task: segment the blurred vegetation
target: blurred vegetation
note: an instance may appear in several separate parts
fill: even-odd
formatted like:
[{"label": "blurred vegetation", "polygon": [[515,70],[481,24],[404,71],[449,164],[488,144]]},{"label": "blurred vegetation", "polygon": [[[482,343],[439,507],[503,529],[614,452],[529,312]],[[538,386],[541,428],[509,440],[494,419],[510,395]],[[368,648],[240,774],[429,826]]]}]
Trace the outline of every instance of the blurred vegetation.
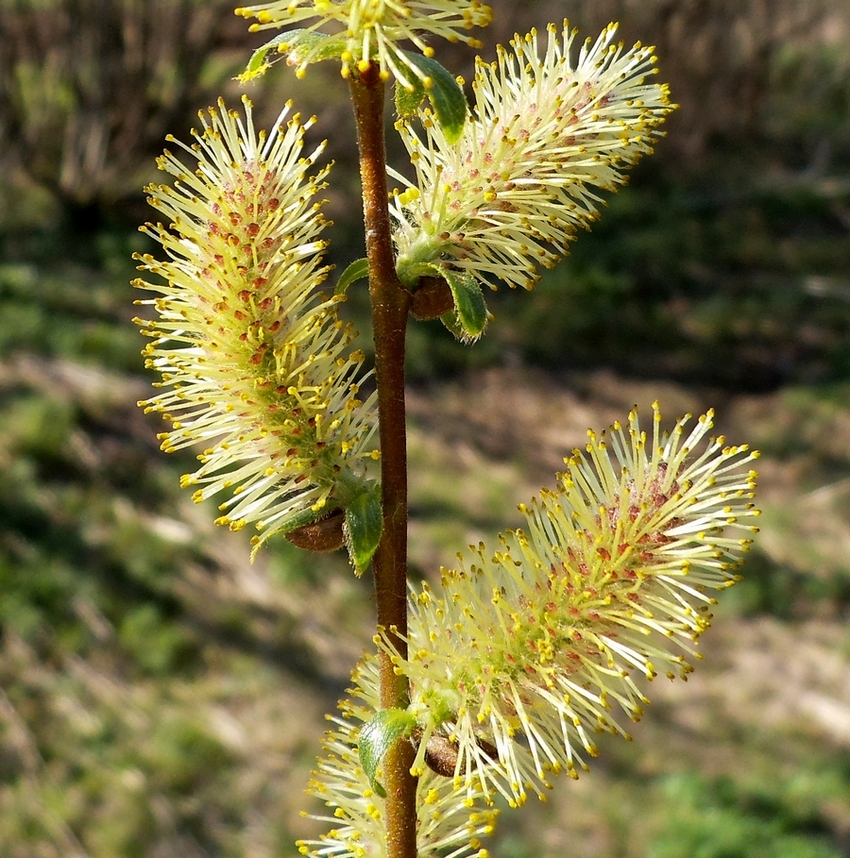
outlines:
[{"label": "blurred vegetation", "polygon": [[[549,804],[504,817],[493,855],[599,858],[822,858],[850,853],[850,192],[850,11],[825,0],[587,0],[496,3],[487,49],[520,30],[568,15],[586,33],[619,18],[625,38],[656,42],[662,71],[680,105],[665,139],[566,259],[529,295],[501,291],[490,298],[496,321],[477,347],[463,350],[435,323],[411,329],[412,560],[417,574],[431,575],[464,544],[514,522],[514,503],[538,487],[582,433],[656,397],[686,411],[717,404],[726,433],[762,448],[763,533],[742,585],[729,592],[706,644],[706,660],[686,688],[659,686],[634,744],[606,742],[590,776],[559,787]],[[0,489],[0,854],[14,858],[266,858],[296,855],[292,840],[317,829],[297,816],[323,724],[371,630],[369,583],[355,580],[339,556],[315,558],[277,544],[250,567],[244,538],[214,530],[210,508],[194,506],[176,484],[192,459],[161,456],[155,436],[160,427],[134,406],[149,391],[134,325],[131,251],[147,247],[134,225],[148,217],[140,190],[166,133],[185,134],[199,108],[238,91],[231,78],[256,43],[227,3],[193,0],[1,0],[0,10]],[[268,124],[285,98],[320,118],[341,185],[329,188],[334,261],[341,267],[362,252],[356,177],[347,147],[348,109],[333,70],[318,66],[297,84],[285,73],[249,93]],[[470,78],[468,51],[448,45],[439,57]],[[355,293],[349,311],[368,334],[364,300]]]}]

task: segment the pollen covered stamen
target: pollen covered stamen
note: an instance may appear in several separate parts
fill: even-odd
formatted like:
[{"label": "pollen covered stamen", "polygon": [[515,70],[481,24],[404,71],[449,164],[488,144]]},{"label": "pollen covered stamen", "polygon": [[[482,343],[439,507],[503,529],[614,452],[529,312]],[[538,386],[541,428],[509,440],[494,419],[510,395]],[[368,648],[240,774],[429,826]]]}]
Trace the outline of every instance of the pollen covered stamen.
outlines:
[{"label": "pollen covered stamen", "polygon": [[[251,31],[296,26],[299,22],[316,19],[305,28],[307,32],[331,36],[345,44],[341,53],[343,77],[349,77],[354,70],[363,73],[376,60],[383,80],[393,75],[402,86],[410,88],[417,77],[427,89],[433,83],[422,69],[405,55],[400,43],[410,43],[427,58],[433,56],[435,50],[425,40],[430,36],[444,38],[451,42],[461,41],[473,47],[481,47],[481,42],[465,32],[475,27],[487,26],[491,19],[491,8],[478,0],[332,0],[276,0],[235,9],[237,15],[258,20],[251,27]],[[296,67],[296,73],[303,74],[311,63],[322,59],[322,40],[300,42],[290,51],[285,45],[281,46],[288,54],[288,63]]]},{"label": "pollen covered stamen", "polygon": [[[612,190],[625,181],[624,172],[650,150],[660,133],[657,129],[672,109],[666,86],[647,82],[655,70],[652,49],[637,44],[629,50],[613,42],[617,26],[609,25],[594,43],[588,39],[575,59],[570,55],[576,34],[565,21],[561,34],[551,26],[542,56],[536,31],[514,39],[510,49],[499,48],[496,63],[478,62],[473,86],[475,107],[459,142],[448,142],[439,123],[427,110],[420,113],[424,139],[406,121],[397,124],[416,171],[415,183],[396,173],[392,175],[407,188],[392,200],[398,225],[393,236],[398,250],[397,269],[404,283],[426,262],[464,270],[495,289],[498,281],[528,288],[538,279],[537,267],[551,268],[563,254],[579,229],[589,227],[599,215],[600,190]],[[437,235],[446,237],[440,244],[422,239]]]},{"label": "pollen covered stamen", "polygon": [[198,470],[182,478],[198,502],[225,491],[231,496],[220,505],[218,523],[238,530],[251,522],[264,533],[255,544],[324,508],[332,497],[343,506],[377,452],[371,442],[374,432],[373,397],[362,401],[356,395],[363,381],[361,352],[350,349],[356,333],[337,318],[337,300],[317,292],[329,269],[322,262],[324,220],[313,199],[324,184],[327,168],[308,174],[321,146],[306,159],[301,154],[305,126],[295,117],[286,122],[287,104],[270,136],[253,129],[250,103],[245,99],[245,118],[219,105],[200,115],[201,127],[192,146],[177,144],[198,162],[192,173],[167,151],[158,166],[177,178],[174,184],[150,186],[150,202],[169,222],[143,227],[165,249],[169,260],[161,263],[149,255],[139,256],[140,268],[161,277],[165,284],[137,281],[136,285],[159,294],[152,303],[160,318],[142,324],[151,341],[144,351],[148,366],[161,374],[160,393],[144,403],[146,410],[160,412],[172,428],[161,436],[165,452],[202,444]]},{"label": "pollen covered stamen", "polygon": [[[660,429],[660,412],[655,405],[652,436],[641,430],[636,412],[601,436],[590,432],[587,447],[568,458],[556,490],[544,490],[530,504],[521,506],[527,527],[501,534],[495,552],[482,545],[471,548],[472,560],[443,573],[440,589],[426,588],[411,601],[407,660],[399,658],[386,638],[379,641],[411,683],[413,706],[427,708],[426,700],[456,700],[435,722],[457,747],[456,767],[462,788],[500,794],[513,804],[522,804],[528,788],[542,796],[559,770],[575,776],[597,752],[591,736],[600,731],[628,735],[618,723],[615,706],[629,719],[639,720],[647,701],[632,675],[687,677],[698,639],[709,625],[713,593],[737,581],[734,570],[750,541],[731,534],[741,528],[754,533],[754,473],[744,467],[757,456],[745,447],[727,447],[722,438],[704,440],[713,423],[709,411],[686,436],[687,416],[665,436]],[[497,749],[496,759],[485,759],[480,750],[482,740]]]}]

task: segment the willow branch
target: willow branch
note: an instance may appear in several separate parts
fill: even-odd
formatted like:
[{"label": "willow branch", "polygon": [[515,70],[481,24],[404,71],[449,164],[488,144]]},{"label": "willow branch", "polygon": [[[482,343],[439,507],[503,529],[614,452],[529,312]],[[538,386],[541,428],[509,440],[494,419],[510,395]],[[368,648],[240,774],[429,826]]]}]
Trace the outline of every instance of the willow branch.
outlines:
[{"label": "willow branch", "polygon": [[[364,74],[352,76],[351,88],[357,127],[373,329],[380,426],[382,497],[382,538],[373,559],[378,626],[407,635],[407,464],[405,407],[405,335],[411,295],[399,283],[395,269],[388,202],[384,124],[384,87],[374,63]],[[408,741],[399,741],[384,759],[384,777],[387,790],[386,813],[388,858],[416,858],[416,781],[409,773],[414,750]],[[410,700],[407,679],[396,675],[386,654],[380,655],[381,701],[382,708],[406,708]],[[406,656],[406,644],[396,636],[395,647]]]}]

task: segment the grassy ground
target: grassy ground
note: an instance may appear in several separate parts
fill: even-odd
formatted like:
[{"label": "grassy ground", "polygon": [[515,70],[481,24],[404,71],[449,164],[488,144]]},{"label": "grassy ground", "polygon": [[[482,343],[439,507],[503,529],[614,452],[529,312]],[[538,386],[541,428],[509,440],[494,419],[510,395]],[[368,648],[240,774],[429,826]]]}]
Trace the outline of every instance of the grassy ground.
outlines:
[{"label": "grassy ground", "polygon": [[[850,263],[846,87],[843,55],[815,77],[831,94],[829,103],[800,98],[801,77],[790,64],[783,99],[766,101],[766,137],[712,150],[688,171],[660,152],[535,293],[491,296],[496,322],[475,350],[462,351],[433,324],[415,326],[410,341],[411,556],[414,575],[433,576],[464,547],[519,522],[516,506],[546,484],[584,434],[658,398],[667,420],[716,407],[719,432],[760,448],[762,533],[743,570],[744,582],[726,594],[703,645],[704,661],[687,684],[657,681],[646,690],[653,701],[631,744],[611,738],[588,776],[558,784],[549,802],[503,813],[493,858],[839,858],[850,854]],[[126,226],[60,227],[55,199],[0,185],[0,855],[12,858],[283,858],[295,855],[294,839],[320,830],[299,812],[320,736],[360,652],[370,644],[373,605],[368,580],[355,580],[342,556],[309,556],[274,542],[251,566],[246,537],[215,529],[212,506],[197,507],[176,486],[193,459],[162,456],[155,437],[162,427],[135,406],[150,390],[134,325],[131,253],[143,239]],[[360,253],[358,233],[345,218],[359,207],[354,186],[338,189],[329,206],[340,267]],[[308,80],[321,107],[327,91],[318,72]],[[362,328],[363,304],[353,297],[349,309]]]},{"label": "grassy ground", "polygon": [[[0,569],[2,636],[0,652],[0,850],[4,855],[166,858],[181,856],[294,856],[293,838],[316,829],[297,815],[324,718],[346,686],[347,673],[370,636],[371,594],[338,557],[316,559],[279,544],[249,565],[245,539],[213,528],[211,510],[195,506],[175,486],[186,463],[159,455],[154,437],[158,427],[135,408],[148,383],[139,373],[129,289],[114,288],[116,272],[73,267],[56,270],[17,262],[1,268],[2,295]],[[763,533],[745,571],[745,582],[729,593],[705,642],[705,661],[687,685],[659,682],[648,690],[654,701],[632,744],[610,740],[589,776],[560,784],[549,802],[516,815],[506,810],[493,855],[602,857],[841,856],[850,850],[850,640],[849,632],[850,383],[838,381],[745,394],[654,379],[635,380],[609,370],[555,376],[531,369],[493,367],[411,390],[412,558],[416,573],[431,576],[461,548],[516,522],[515,505],[546,483],[589,426],[598,428],[657,397],[669,418],[717,405],[721,432],[761,447]]]}]

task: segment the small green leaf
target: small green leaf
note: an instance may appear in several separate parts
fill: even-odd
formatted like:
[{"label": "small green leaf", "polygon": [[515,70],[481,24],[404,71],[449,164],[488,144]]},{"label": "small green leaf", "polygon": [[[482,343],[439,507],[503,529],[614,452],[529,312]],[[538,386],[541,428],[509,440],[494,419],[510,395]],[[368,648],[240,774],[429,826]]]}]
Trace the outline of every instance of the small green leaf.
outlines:
[{"label": "small green leaf", "polygon": [[[283,55],[287,55],[290,63],[296,65],[300,63],[303,56],[309,54],[311,63],[329,59],[340,58],[345,50],[345,41],[320,33],[301,28],[283,32],[259,48],[255,50],[245,71],[238,76],[239,81],[246,82],[262,75]],[[267,58],[272,51],[279,55],[272,59]]]},{"label": "small green leaf", "polygon": [[267,55],[273,51],[277,54],[279,46],[287,43],[287,38],[292,36],[293,33],[302,32],[299,30],[280,34],[259,48],[254,51],[244,72],[242,72],[237,78],[244,83],[257,77],[265,73],[272,64],[281,57],[271,61],[267,61]]},{"label": "small green leaf", "polygon": [[351,263],[345,270],[340,277],[334,291],[335,295],[344,295],[350,285],[360,279],[368,277],[369,273],[368,262],[368,258],[361,258]]},{"label": "small green leaf", "polygon": [[465,342],[467,338],[464,330],[460,324],[455,310],[452,310],[440,316],[440,320],[446,328],[458,341]]},{"label": "small green leaf", "polygon": [[[477,339],[483,332],[488,320],[488,312],[481,288],[475,278],[469,273],[456,271],[443,267],[441,274],[448,284],[454,298],[455,310],[455,324],[462,332],[461,340],[466,341]],[[451,327],[447,326],[457,337],[457,332]]]},{"label": "small green leaf", "polygon": [[426,90],[424,85],[420,79],[414,75],[411,75],[412,80],[410,89],[406,87],[397,80],[395,88],[395,103],[398,116],[402,118],[408,118],[414,115],[422,102],[426,96]]},{"label": "small green leaf", "polygon": [[361,764],[373,790],[381,797],[386,797],[386,792],[377,779],[378,770],[386,754],[396,741],[411,735],[416,726],[416,717],[406,710],[398,709],[386,709],[380,711],[360,729],[358,744],[358,750]]},{"label": "small green leaf", "polygon": [[404,51],[405,57],[430,80],[430,86],[423,84],[425,90],[434,109],[435,114],[448,142],[455,143],[460,139],[467,113],[467,103],[464,93],[454,76],[444,67],[434,59],[412,52]]},{"label": "small green leaf", "polygon": [[297,40],[289,39],[287,43],[288,53],[288,60],[291,65],[299,65],[306,54],[310,54],[310,64],[331,59],[340,59],[347,49],[346,39],[315,31],[303,30],[301,31],[291,31],[300,33]]},{"label": "small green leaf", "polygon": [[364,491],[357,495],[345,509],[345,526],[348,551],[358,576],[367,568],[380,541],[382,526],[382,512],[380,486],[377,482],[371,482]]}]

